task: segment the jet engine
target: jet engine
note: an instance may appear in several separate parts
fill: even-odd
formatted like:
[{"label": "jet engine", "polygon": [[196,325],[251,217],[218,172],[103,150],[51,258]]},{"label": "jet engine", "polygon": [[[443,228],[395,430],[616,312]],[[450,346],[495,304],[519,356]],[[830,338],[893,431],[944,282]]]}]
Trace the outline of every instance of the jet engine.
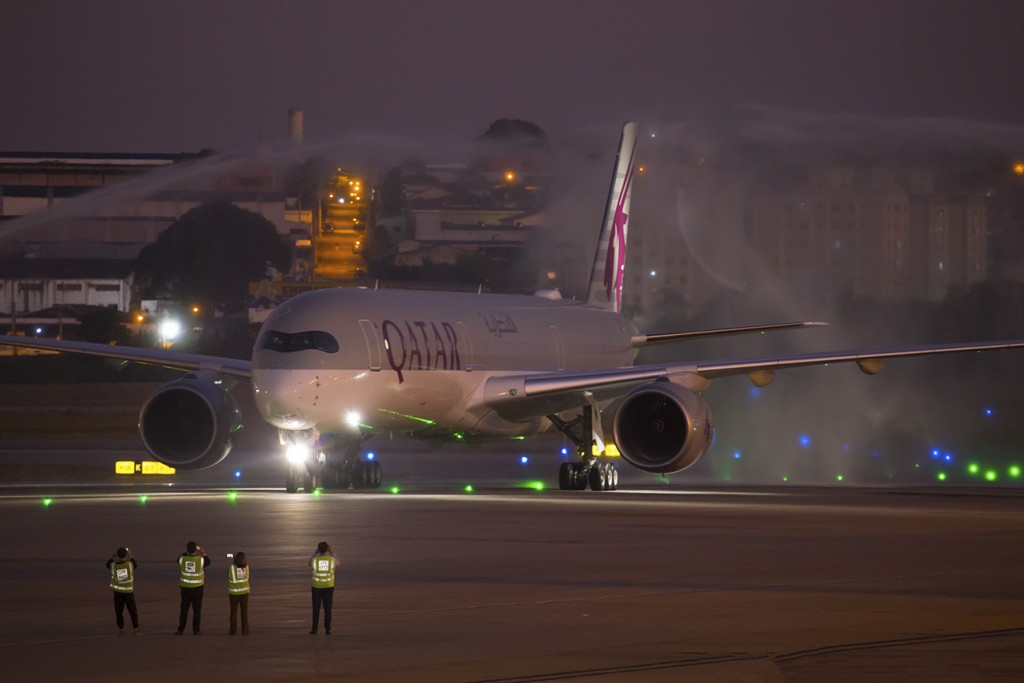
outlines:
[{"label": "jet engine", "polygon": [[236,403],[213,372],[195,372],[163,385],[146,401],[140,412],[139,429],[145,447],[157,460],[172,467],[191,470],[208,468],[222,461],[230,451],[234,434],[241,428],[240,413]]},{"label": "jet engine", "polygon": [[667,381],[657,381],[636,388],[604,411],[605,420],[610,418],[611,433],[622,458],[639,469],[657,473],[671,473],[685,469],[699,460],[710,446],[713,434],[712,418],[710,408],[700,396],[685,388]]}]

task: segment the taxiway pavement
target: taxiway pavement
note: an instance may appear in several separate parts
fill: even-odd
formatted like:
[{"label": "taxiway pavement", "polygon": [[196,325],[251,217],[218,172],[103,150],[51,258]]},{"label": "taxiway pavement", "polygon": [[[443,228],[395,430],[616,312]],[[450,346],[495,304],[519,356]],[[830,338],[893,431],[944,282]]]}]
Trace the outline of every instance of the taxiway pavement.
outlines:
[{"label": "taxiway pavement", "polygon": [[[414,476],[399,494],[359,492],[289,495],[252,481],[235,487],[195,478],[170,488],[163,483],[90,481],[88,477],[65,487],[21,481],[0,489],[3,557],[0,564],[0,666],[5,680],[173,680],[304,681],[323,676],[356,681],[789,681],[1024,680],[1024,495],[1011,491],[820,488],[761,489],[639,485],[611,493],[540,491],[485,481],[471,492],[446,482],[428,486]],[[210,553],[202,636],[174,636],[178,611],[176,558],[188,540],[197,540]],[[340,558],[333,634],[310,636],[309,556],[320,539],[332,543]],[[135,586],[143,636],[117,635],[104,562],[118,545],[130,545],[139,563]],[[251,636],[227,636],[226,552],[246,551],[252,566]]]}]

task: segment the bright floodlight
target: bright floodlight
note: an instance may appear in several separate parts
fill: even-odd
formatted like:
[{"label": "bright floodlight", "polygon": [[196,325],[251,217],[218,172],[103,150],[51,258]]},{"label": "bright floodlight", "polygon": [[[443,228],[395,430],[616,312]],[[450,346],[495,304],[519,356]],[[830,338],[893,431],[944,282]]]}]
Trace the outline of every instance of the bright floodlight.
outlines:
[{"label": "bright floodlight", "polygon": [[358,427],[361,421],[361,416],[359,412],[355,411],[349,411],[346,415],[345,421],[348,426],[354,427]]},{"label": "bright floodlight", "polygon": [[162,321],[160,325],[160,333],[162,338],[166,341],[171,341],[177,338],[181,332],[181,325],[179,321],[173,318],[169,318]]}]

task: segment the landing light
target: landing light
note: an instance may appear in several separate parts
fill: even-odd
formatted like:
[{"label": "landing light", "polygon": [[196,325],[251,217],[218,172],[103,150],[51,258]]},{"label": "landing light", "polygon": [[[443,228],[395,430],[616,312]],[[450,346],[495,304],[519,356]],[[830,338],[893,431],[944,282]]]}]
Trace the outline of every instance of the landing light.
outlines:
[{"label": "landing light", "polygon": [[309,449],[307,446],[298,444],[289,444],[285,452],[286,459],[291,463],[300,463],[305,461],[309,454]]},{"label": "landing light", "polygon": [[358,427],[361,422],[361,414],[356,411],[349,411],[346,415],[345,420],[346,424],[351,427]]}]

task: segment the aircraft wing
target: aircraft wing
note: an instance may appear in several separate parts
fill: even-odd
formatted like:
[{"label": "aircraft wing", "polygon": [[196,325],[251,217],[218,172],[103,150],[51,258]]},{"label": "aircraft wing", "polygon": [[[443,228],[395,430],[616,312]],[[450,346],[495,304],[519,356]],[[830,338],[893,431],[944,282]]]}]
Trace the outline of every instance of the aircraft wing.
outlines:
[{"label": "aircraft wing", "polygon": [[240,360],[172,351],[83,342],[70,341],[42,338],[7,336],[0,335],[0,345],[4,345],[110,358],[155,365],[188,371],[197,370],[207,370],[242,378],[251,378],[251,362],[247,360]]},{"label": "aircraft wing", "polygon": [[1005,349],[1024,348],[1024,340],[965,343],[802,354],[798,355],[638,366],[605,370],[526,374],[496,376],[487,380],[484,392],[484,403],[502,414],[517,416],[550,414],[582,405],[584,396],[588,394],[599,401],[613,398],[632,386],[660,379],[697,378],[697,384],[726,376],[745,375],[756,385],[763,386],[773,380],[775,371],[792,368],[850,362],[856,363],[867,375],[879,373],[886,359],[954,353],[978,352]]},{"label": "aircraft wing", "polygon": [[642,347],[669,342],[721,336],[754,333],[811,327],[817,327],[828,326],[827,322],[800,322],[778,323],[763,325],[735,327],[679,332],[648,334],[635,336],[632,341],[633,347]]}]

